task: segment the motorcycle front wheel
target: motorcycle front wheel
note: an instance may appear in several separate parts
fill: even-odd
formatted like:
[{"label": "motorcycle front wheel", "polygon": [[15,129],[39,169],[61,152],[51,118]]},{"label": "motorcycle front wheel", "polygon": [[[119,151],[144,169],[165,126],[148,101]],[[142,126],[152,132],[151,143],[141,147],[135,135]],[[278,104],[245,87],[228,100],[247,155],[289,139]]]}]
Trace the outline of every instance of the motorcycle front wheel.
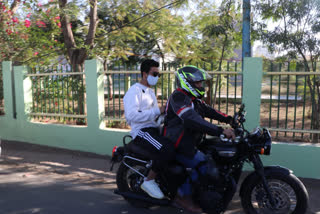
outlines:
[{"label": "motorcycle front wheel", "polygon": [[241,198],[241,202],[244,210],[247,214],[303,214],[307,212],[308,206],[308,194],[306,189],[303,184],[295,175],[291,174],[286,174],[277,172],[273,172],[266,175],[267,182],[272,195],[274,199],[276,204],[275,209],[273,209],[266,192],[262,184],[261,179],[256,176],[244,187],[243,193]]}]

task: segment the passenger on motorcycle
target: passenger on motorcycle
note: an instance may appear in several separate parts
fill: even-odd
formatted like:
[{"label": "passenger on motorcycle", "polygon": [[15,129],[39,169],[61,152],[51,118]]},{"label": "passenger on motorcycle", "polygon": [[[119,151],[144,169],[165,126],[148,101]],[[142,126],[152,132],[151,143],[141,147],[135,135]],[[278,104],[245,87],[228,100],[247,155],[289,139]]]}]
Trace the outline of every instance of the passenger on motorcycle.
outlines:
[{"label": "passenger on motorcycle", "polygon": [[205,93],[205,90],[203,86],[204,81],[210,79],[210,75],[203,70],[194,66],[189,65],[179,69],[176,73],[178,87],[172,94],[167,102],[165,124],[163,135],[169,138],[174,144],[177,154],[177,160],[187,168],[192,168],[191,176],[191,180],[187,180],[178,190],[178,192],[175,202],[193,212],[201,212],[201,210],[198,206],[194,204],[191,198],[192,193],[191,182],[195,182],[199,176],[196,167],[200,173],[205,173],[206,168],[205,164],[199,167],[199,163],[205,161],[205,155],[196,149],[196,145],[203,138],[204,134],[215,136],[219,136],[223,134],[228,138],[235,138],[235,135],[232,129],[224,129],[213,124],[205,120],[204,117],[214,119],[226,123],[232,123],[232,117],[218,111],[214,109],[203,101],[201,99]]},{"label": "passenger on motorcycle", "polygon": [[150,152],[154,157],[151,170],[141,185],[141,189],[147,193],[152,197],[159,199],[164,198],[164,195],[155,180],[156,174],[167,166],[169,162],[175,159],[175,151],[173,144],[166,138],[159,133],[159,125],[155,120],[160,114],[164,112],[165,107],[158,108],[157,99],[154,92],[150,87],[156,85],[159,77],[159,63],[150,59],[148,59],[142,62],[140,70],[141,70],[141,81],[133,85],[126,93],[123,100],[126,120],[131,127],[131,134],[134,144],[142,147]]}]

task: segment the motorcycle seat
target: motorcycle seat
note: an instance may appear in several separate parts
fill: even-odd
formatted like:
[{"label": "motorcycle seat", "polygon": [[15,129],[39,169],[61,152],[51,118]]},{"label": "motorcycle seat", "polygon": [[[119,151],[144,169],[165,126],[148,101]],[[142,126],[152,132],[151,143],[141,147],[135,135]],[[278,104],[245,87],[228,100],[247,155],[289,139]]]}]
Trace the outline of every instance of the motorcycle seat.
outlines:
[{"label": "motorcycle seat", "polygon": [[155,158],[156,154],[153,153],[143,148],[143,147],[136,144],[132,141],[126,146],[127,148],[125,149],[129,149],[127,151],[133,156],[140,159],[146,160],[150,160]]}]

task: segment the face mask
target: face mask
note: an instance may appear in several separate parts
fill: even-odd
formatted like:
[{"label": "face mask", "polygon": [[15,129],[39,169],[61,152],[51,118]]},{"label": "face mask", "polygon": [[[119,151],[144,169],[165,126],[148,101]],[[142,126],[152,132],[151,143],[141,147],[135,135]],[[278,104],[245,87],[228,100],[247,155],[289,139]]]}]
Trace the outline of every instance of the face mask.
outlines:
[{"label": "face mask", "polygon": [[159,77],[158,76],[156,77],[149,75],[148,74],[147,81],[150,86],[152,86],[156,85]]}]

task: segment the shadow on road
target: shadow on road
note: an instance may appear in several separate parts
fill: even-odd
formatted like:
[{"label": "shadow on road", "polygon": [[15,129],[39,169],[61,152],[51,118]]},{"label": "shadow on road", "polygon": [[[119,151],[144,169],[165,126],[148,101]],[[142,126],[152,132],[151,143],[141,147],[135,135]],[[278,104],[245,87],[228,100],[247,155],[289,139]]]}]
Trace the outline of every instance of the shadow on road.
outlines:
[{"label": "shadow on road", "polygon": [[[100,213],[143,214],[177,214],[181,212],[178,209],[169,207],[155,207],[149,210],[135,208],[131,206],[118,195],[113,194],[113,190],[116,188],[115,179],[116,168],[110,173],[109,158],[105,156],[53,148],[24,143],[6,141],[2,143],[2,155],[0,161],[0,192],[5,194],[0,194],[0,214],[26,214],[33,213],[54,214],[75,213],[80,214],[85,213],[96,214]],[[310,194],[310,213],[316,214],[320,214],[320,206],[319,202],[320,194],[320,180],[308,179],[302,179]],[[240,200],[237,193],[226,214],[238,214],[243,213],[241,206]]]}]

